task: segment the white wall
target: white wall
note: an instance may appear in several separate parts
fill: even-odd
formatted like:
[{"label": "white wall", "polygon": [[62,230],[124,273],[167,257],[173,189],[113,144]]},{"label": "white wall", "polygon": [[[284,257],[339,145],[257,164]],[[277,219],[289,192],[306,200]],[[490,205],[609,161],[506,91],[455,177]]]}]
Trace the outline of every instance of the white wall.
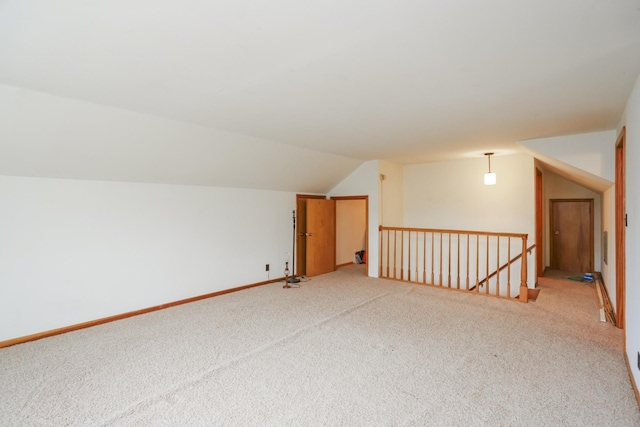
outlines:
[{"label": "white wall", "polygon": [[621,123],[626,126],[626,212],[629,219],[626,231],[626,342],[627,354],[633,374],[636,385],[640,386],[640,371],[637,366],[637,355],[640,350],[640,279],[640,219],[640,185],[640,170],[637,166],[640,162],[640,75],[627,103],[625,115]]},{"label": "white wall", "polygon": [[[409,165],[404,167],[404,227],[415,227],[501,232],[528,233],[528,247],[535,242],[535,204],[534,159],[528,155],[519,154],[507,156],[495,156],[492,160],[492,169],[497,175],[497,185],[485,186],[483,182],[483,175],[487,170],[487,158],[450,162]],[[535,283],[534,257],[530,255],[528,260],[529,264],[529,286],[533,287]]]},{"label": "white wall", "polygon": [[367,274],[371,277],[379,277],[379,201],[379,163],[376,159],[364,163],[340,183],[329,192],[328,197],[341,196],[368,196],[369,206],[368,205],[369,219],[368,227],[369,231],[368,242],[369,246],[367,260]]},{"label": "white wall", "polygon": [[529,233],[529,241],[534,242],[534,165],[532,156],[518,154],[507,156],[493,156],[491,169],[497,173],[497,185],[485,186],[483,182],[483,175],[487,169],[487,158],[449,162],[433,163],[405,166],[404,175],[404,225],[409,227],[452,228],[457,229],[522,233]]},{"label": "white wall", "polygon": [[544,205],[544,220],[543,231],[546,251],[545,258],[545,266],[550,266],[550,231],[549,227],[550,221],[550,199],[594,199],[594,271],[601,271],[602,247],[602,210],[601,195],[597,193],[550,172],[544,171],[544,192],[545,196]]},{"label": "white wall", "polygon": [[366,209],[366,201],[362,199],[358,200],[336,200],[336,264],[339,265],[347,263],[353,263],[355,259],[355,251],[366,250],[366,220],[367,216]]},{"label": "white wall", "polygon": [[616,139],[615,131],[598,132],[521,141],[522,144],[536,151],[550,156],[563,162],[610,181],[614,181],[615,169],[615,157],[610,149],[611,141]]},{"label": "white wall", "polygon": [[404,169],[402,165],[386,161],[379,161],[380,174],[384,175],[384,180],[381,179],[380,186],[380,198],[381,196],[380,211],[381,225],[387,226],[398,227],[403,226],[403,193],[404,189],[403,180]]},{"label": "white wall", "polygon": [[0,84],[0,175],[118,181],[248,188],[325,194],[363,162],[358,160],[283,144],[268,140],[213,129],[197,125],[22,89]]},{"label": "white wall", "polygon": [[271,264],[271,278],[282,276],[285,252],[291,249],[291,210],[296,194],[286,192],[156,184],[128,183],[0,176],[0,341],[11,339],[234,287],[267,280],[266,263]]}]

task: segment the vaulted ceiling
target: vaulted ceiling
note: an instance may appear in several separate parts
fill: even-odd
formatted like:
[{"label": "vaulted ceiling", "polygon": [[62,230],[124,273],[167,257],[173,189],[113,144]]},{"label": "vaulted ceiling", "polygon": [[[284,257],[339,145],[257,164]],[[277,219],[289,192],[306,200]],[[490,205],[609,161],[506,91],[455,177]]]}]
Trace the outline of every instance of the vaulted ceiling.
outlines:
[{"label": "vaulted ceiling", "polygon": [[[484,0],[421,1],[413,0],[216,0],[90,0],[5,0],[0,2],[0,81],[2,85],[180,122],[251,139],[248,147],[273,144],[311,150],[356,161],[382,159],[406,164],[457,159],[491,151],[504,154],[519,150],[518,140],[613,129],[621,118],[628,95],[640,72],[640,0],[544,0],[532,1]],[[356,164],[346,160],[345,170]]]}]

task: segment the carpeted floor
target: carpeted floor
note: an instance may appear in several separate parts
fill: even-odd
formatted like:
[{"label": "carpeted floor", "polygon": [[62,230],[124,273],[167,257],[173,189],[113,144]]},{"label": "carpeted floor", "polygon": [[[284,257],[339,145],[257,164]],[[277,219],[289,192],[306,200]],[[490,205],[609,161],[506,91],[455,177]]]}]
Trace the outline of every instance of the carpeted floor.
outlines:
[{"label": "carpeted floor", "polygon": [[621,331],[599,321],[597,301],[591,286],[558,278],[540,281],[542,290],[536,302],[526,304],[365,277],[361,266],[353,265],[303,283],[299,289],[283,289],[280,282],[0,350],[0,426],[193,425],[506,425],[529,426],[553,425],[640,426],[640,415],[623,359]]}]

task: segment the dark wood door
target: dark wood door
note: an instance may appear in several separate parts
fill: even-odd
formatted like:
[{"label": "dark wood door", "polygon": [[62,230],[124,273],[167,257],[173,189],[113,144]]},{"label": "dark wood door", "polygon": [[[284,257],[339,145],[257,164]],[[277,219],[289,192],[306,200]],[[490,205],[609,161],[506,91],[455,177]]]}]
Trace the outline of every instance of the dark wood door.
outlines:
[{"label": "dark wood door", "polygon": [[335,212],[335,200],[317,199],[306,199],[306,276],[312,276],[327,273],[336,270],[335,256],[336,244],[335,235],[336,231]]},{"label": "dark wood door", "polygon": [[551,268],[568,272],[583,273],[593,271],[593,199],[574,199],[570,200],[551,200],[551,216],[550,220],[551,230]]}]

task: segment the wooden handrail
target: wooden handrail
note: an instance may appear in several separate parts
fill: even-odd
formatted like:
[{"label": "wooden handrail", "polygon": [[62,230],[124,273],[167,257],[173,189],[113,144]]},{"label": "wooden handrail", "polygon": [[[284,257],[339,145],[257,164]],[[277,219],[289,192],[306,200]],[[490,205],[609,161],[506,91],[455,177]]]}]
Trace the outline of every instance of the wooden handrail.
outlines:
[{"label": "wooden handrail", "polygon": [[[380,240],[380,262],[379,269],[380,277],[431,286],[469,292],[479,293],[480,286],[484,284],[482,295],[513,299],[512,292],[516,293],[518,284],[511,282],[517,280],[516,272],[520,273],[519,295],[518,299],[523,302],[528,301],[527,282],[527,257],[522,255],[535,249],[535,244],[527,248],[528,234],[497,232],[445,229],[379,226]],[[481,280],[478,278],[482,272],[487,276]],[[500,266],[503,259],[509,260]]]},{"label": "wooden handrail", "polygon": [[[486,282],[493,277],[494,277],[501,271],[508,267],[511,263],[515,262],[522,257],[522,253],[520,253],[506,263],[502,265],[499,269],[491,273],[489,276],[478,282],[478,286],[481,286]],[[536,244],[534,244],[529,247],[528,247],[526,251],[530,253],[536,246]],[[469,290],[472,290],[475,288],[475,285],[474,287]]]},{"label": "wooden handrail", "polygon": [[399,227],[379,226],[379,230],[381,231],[385,230],[415,232],[413,231],[422,232],[434,232],[446,234],[448,233],[452,234],[471,235],[491,236],[508,237],[527,238],[529,234],[523,233],[492,232],[482,231],[461,230],[445,229],[415,228],[403,227]]}]

